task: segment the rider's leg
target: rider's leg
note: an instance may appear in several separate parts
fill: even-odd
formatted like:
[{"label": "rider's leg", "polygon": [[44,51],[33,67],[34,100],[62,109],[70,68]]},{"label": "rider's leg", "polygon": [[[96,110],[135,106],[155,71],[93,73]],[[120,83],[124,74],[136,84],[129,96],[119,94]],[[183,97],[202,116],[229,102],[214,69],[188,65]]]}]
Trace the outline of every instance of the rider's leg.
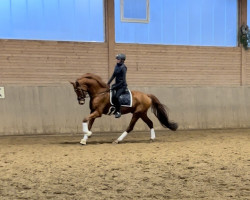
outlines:
[{"label": "rider's leg", "polygon": [[120,112],[121,108],[121,104],[119,100],[120,99],[117,99],[116,106],[116,110],[115,117],[118,118],[121,116],[121,110]]},{"label": "rider's leg", "polygon": [[120,112],[121,104],[119,98],[122,93],[123,93],[125,89],[123,88],[121,88],[116,91],[115,100],[115,104],[116,110],[115,117],[118,118],[121,116],[121,110]]}]

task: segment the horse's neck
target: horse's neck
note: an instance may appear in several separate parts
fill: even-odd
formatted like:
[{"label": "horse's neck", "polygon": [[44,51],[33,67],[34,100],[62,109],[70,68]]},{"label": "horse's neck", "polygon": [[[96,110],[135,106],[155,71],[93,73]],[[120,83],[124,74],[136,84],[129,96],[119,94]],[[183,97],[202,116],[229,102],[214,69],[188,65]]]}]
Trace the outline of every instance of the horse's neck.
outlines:
[{"label": "horse's neck", "polygon": [[90,81],[88,85],[88,89],[89,87],[88,91],[91,96],[93,96],[97,94],[105,91],[106,90],[108,89],[102,86],[96,81]]},{"label": "horse's neck", "polygon": [[91,96],[93,96],[101,92],[101,88],[99,87],[97,88],[89,87],[89,90],[88,91]]}]

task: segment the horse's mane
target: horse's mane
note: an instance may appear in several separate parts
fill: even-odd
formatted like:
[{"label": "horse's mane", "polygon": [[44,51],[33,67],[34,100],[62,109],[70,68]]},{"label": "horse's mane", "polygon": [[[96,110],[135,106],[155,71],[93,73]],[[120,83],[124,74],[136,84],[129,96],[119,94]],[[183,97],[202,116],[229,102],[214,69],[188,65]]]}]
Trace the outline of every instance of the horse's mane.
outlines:
[{"label": "horse's mane", "polygon": [[106,88],[107,86],[107,84],[103,82],[100,76],[90,73],[87,73],[85,74],[81,77],[78,79],[76,80],[80,80],[84,78],[93,79],[97,81],[101,86]]}]

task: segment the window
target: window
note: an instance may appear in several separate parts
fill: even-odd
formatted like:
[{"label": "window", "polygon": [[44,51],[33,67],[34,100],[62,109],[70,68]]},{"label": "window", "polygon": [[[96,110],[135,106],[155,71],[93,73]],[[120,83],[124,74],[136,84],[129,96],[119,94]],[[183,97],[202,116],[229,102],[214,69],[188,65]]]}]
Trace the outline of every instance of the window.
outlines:
[{"label": "window", "polygon": [[[216,46],[237,46],[237,21],[238,17],[237,10],[237,0],[204,0],[200,1],[194,0],[154,0],[150,1],[150,10],[147,8],[147,12],[150,12],[150,20],[144,20],[149,18],[149,14],[146,14],[146,0],[115,0],[115,41],[119,43],[159,44],[174,45]],[[148,22],[146,23],[130,23],[133,22],[141,22],[140,20]],[[121,19],[122,15],[126,20]],[[248,7],[250,9],[249,4]]]},{"label": "window", "polygon": [[0,39],[16,39],[39,40],[73,41],[81,41],[104,42],[104,9],[103,0],[1,0],[0,7]]},{"label": "window", "polygon": [[121,21],[124,22],[133,22],[144,23],[148,23],[149,21],[149,0],[121,0]]}]

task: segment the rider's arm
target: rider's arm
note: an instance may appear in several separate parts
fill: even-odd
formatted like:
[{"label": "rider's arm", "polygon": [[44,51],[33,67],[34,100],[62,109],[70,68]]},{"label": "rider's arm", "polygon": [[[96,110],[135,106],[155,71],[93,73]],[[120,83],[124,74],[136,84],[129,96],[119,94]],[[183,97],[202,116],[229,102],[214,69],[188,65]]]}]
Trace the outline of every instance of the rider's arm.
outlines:
[{"label": "rider's arm", "polygon": [[113,80],[115,77],[115,73],[113,71],[113,73],[107,84],[110,85],[110,84]]}]

